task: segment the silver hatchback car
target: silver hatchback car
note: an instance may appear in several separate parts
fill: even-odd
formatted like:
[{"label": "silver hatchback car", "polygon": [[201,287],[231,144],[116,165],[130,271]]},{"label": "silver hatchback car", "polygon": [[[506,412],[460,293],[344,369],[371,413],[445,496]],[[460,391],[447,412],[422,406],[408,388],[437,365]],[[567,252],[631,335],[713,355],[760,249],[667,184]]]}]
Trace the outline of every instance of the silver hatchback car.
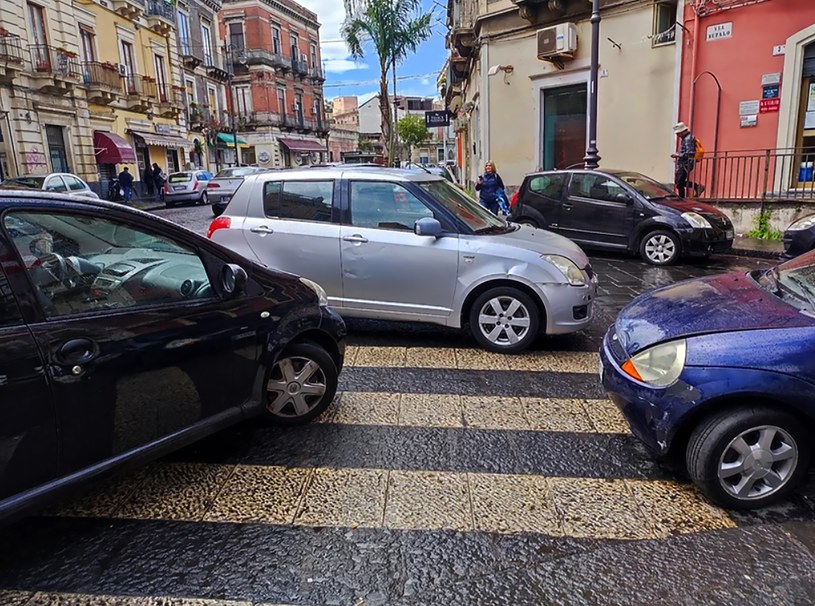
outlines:
[{"label": "silver hatchback car", "polygon": [[512,354],[527,348],[541,331],[550,334],[570,333],[584,328],[590,323],[597,282],[586,255],[576,244],[561,236],[528,226],[506,224],[440,176],[419,172],[384,168],[347,170],[340,167],[284,171],[247,176],[232,198],[224,214],[213,221],[208,234],[212,240],[271,267],[281,269],[315,281],[326,290],[331,305],[344,317],[427,322],[453,327],[468,325],[475,339],[486,349]]}]

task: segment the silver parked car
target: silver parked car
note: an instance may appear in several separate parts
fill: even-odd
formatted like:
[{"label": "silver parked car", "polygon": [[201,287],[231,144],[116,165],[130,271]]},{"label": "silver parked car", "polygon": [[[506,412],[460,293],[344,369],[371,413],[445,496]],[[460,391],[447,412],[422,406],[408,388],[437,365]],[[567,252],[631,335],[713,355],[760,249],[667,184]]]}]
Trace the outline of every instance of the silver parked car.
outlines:
[{"label": "silver parked car", "polygon": [[244,167],[239,167],[227,168],[220,171],[214,177],[208,184],[208,193],[214,216],[219,216],[226,207],[232,196],[247,176],[264,172],[268,170],[260,167],[255,167],[248,166]]},{"label": "silver parked car", "polygon": [[204,170],[191,170],[171,173],[164,185],[164,199],[166,207],[170,208],[182,203],[209,204],[207,185],[214,176],[209,172]]},{"label": "silver parked car", "polygon": [[263,264],[309,278],[325,288],[330,302],[342,316],[435,323],[456,328],[468,324],[475,339],[488,350],[512,353],[526,349],[540,332],[555,334],[577,331],[590,324],[597,283],[587,257],[577,245],[562,236],[528,226],[505,224],[442,177],[422,172],[382,168],[343,170],[330,168],[285,171],[249,176],[237,190],[224,214],[211,223],[209,238]]},{"label": "silver parked car", "polygon": [[0,188],[4,189],[25,190],[39,190],[94,199],[99,199],[98,195],[92,191],[88,184],[78,176],[68,173],[50,173],[52,174],[22,176],[6,179],[0,184]]}]

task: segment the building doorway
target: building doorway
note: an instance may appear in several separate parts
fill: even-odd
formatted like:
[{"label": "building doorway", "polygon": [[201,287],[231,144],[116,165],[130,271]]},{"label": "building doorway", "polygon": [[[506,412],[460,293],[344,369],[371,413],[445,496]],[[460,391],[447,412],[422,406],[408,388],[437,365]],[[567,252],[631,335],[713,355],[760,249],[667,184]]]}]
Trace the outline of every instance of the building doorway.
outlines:
[{"label": "building doorway", "polygon": [[543,170],[562,169],[582,163],[586,148],[586,132],[587,84],[580,84],[547,89],[542,89],[541,118],[543,127],[542,150]]},{"label": "building doorway", "polygon": [[67,173],[71,172],[69,168],[67,153],[64,137],[63,127],[51,125],[46,125],[46,138],[48,146],[51,163],[52,171],[57,172]]}]

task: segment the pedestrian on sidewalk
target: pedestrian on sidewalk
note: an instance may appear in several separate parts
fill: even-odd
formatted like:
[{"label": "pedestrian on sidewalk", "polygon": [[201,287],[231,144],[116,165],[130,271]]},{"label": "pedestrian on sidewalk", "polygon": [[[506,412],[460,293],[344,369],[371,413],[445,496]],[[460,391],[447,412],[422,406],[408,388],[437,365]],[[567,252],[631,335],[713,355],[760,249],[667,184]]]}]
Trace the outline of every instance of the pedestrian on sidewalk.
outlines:
[{"label": "pedestrian on sidewalk", "polygon": [[154,186],[156,190],[156,199],[161,200],[163,197],[163,188],[166,178],[164,173],[157,163],[153,163],[152,168],[153,180]]},{"label": "pedestrian on sidewalk", "polygon": [[132,199],[133,187],[133,176],[129,172],[128,166],[124,168],[118,176],[118,180],[122,193],[125,202],[129,203]]},{"label": "pedestrian on sidewalk", "polygon": [[489,160],[485,165],[485,173],[478,177],[478,182],[475,187],[479,194],[479,201],[482,206],[497,216],[499,210],[499,202],[497,196],[499,190],[505,190],[504,184],[500,176],[497,172],[495,164]]},{"label": "pedestrian on sidewalk", "polygon": [[152,170],[147,165],[144,170],[142,175],[143,189],[143,193],[144,197],[152,198],[154,195],[154,182]]},{"label": "pedestrian on sidewalk", "polygon": [[675,161],[675,185],[679,196],[685,199],[688,188],[692,190],[697,197],[704,191],[704,187],[690,181],[690,173],[694,170],[697,151],[697,140],[684,122],[679,122],[673,127],[673,131],[680,141],[679,151],[671,156]]}]

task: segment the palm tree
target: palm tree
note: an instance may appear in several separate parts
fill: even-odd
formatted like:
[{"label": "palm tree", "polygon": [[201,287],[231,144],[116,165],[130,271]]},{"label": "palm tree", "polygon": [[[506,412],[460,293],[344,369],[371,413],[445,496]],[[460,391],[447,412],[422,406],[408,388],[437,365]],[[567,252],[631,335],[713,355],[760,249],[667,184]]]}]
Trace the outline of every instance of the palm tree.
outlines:
[{"label": "palm tree", "polygon": [[364,46],[370,42],[378,58],[380,71],[380,90],[379,94],[383,141],[386,145],[389,165],[393,163],[395,148],[391,138],[394,131],[388,93],[388,78],[389,70],[399,64],[410,54],[416,52],[419,45],[431,36],[431,13],[422,13],[422,0],[344,0],[347,17],[342,29],[342,34],[354,59],[364,58]]}]

